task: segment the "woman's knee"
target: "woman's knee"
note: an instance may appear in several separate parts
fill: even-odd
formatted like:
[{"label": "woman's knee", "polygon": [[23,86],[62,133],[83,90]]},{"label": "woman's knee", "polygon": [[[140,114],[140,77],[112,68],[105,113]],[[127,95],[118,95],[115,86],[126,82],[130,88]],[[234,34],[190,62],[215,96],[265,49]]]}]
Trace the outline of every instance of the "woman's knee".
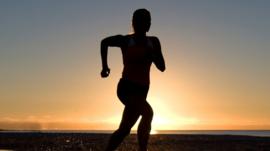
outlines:
[{"label": "woman's knee", "polygon": [[148,120],[152,120],[154,113],[152,107],[147,103],[144,108],[144,110],[142,116],[143,118],[147,118]]}]

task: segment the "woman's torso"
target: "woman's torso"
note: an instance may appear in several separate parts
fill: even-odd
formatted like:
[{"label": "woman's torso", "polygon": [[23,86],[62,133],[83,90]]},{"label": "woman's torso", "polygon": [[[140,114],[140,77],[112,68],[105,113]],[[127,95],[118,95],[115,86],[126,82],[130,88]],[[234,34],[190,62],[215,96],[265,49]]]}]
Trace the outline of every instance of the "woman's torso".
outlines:
[{"label": "woman's torso", "polygon": [[123,60],[124,67],[122,75],[122,78],[129,80],[142,85],[149,85],[150,81],[150,68],[152,63],[151,54],[153,47],[150,37],[136,38],[137,37],[131,35],[127,35],[126,38],[126,46],[122,48]]}]

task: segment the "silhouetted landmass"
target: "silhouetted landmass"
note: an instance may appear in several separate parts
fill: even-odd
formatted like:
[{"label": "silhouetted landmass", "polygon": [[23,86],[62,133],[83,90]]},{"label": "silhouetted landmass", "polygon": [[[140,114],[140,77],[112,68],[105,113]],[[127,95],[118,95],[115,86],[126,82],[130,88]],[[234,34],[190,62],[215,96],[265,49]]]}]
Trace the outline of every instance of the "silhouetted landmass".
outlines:
[{"label": "silhouetted landmass", "polygon": [[[18,151],[46,151],[50,150],[57,151],[102,151],[106,145],[110,135],[108,134],[101,134],[79,133],[53,133],[35,132],[31,133],[21,132],[20,133],[14,132],[0,132],[0,149],[10,149]],[[270,137],[239,136],[227,135],[173,135],[160,134],[156,135],[151,135],[149,143],[149,151],[270,151]],[[137,142],[137,138],[135,134],[130,134],[121,145],[117,151],[135,151],[138,146]]]}]

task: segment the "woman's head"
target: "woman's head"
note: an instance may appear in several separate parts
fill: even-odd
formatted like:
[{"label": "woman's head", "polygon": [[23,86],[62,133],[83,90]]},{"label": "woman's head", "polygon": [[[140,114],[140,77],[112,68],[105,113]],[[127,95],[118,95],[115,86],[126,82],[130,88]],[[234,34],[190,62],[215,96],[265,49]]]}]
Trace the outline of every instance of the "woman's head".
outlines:
[{"label": "woman's head", "polygon": [[134,32],[139,34],[143,34],[149,31],[151,23],[151,16],[149,11],[145,9],[137,9],[133,14],[132,23],[134,31]]}]

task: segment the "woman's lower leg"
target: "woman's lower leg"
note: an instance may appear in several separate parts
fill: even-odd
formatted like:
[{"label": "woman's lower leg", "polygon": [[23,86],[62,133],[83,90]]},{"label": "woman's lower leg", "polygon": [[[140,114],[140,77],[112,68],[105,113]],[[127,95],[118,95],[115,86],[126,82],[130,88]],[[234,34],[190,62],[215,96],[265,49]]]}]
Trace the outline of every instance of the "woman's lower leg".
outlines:
[{"label": "woman's lower leg", "polygon": [[138,127],[138,139],[139,143],[140,151],[147,151],[147,147],[150,134],[151,128],[151,124],[153,116],[153,111],[150,105],[146,102],[146,103],[143,108],[142,117]]}]

